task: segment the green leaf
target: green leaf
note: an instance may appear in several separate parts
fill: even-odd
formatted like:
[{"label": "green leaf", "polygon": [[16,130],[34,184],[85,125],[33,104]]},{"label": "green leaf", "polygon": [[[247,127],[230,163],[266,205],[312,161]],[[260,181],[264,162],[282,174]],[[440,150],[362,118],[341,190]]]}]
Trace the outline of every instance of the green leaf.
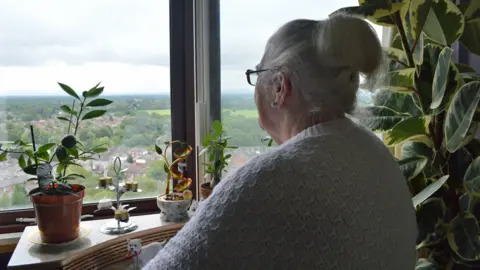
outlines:
[{"label": "green leaf", "polygon": [[443,218],[445,214],[445,205],[441,199],[437,198],[430,198],[420,205],[420,206],[416,213],[418,234],[417,237],[417,245],[421,244],[424,241],[428,240],[433,232],[434,233],[437,226]]},{"label": "green leaf", "polygon": [[462,36],[465,26],[465,22],[463,14],[453,1],[449,0],[437,0],[434,1],[427,17],[426,22],[423,28],[428,37],[444,45],[450,45]]},{"label": "green leaf", "polygon": [[99,98],[101,99],[97,99],[93,100],[86,105],[88,107],[93,107],[106,106],[112,103],[113,103],[113,101],[105,99]]},{"label": "green leaf", "polygon": [[366,116],[359,120],[366,126],[374,132],[379,131],[386,131],[392,129],[396,124],[405,119],[409,117],[408,115],[398,113],[391,109],[386,107],[380,106],[370,106],[364,108],[366,112]]},{"label": "green leaf", "polygon": [[164,170],[167,174],[171,172],[170,171],[166,163],[163,163],[163,166]]},{"label": "green leaf", "polygon": [[92,150],[94,153],[100,153],[107,152],[108,150],[108,148],[104,148],[100,147],[101,148],[96,148]]},{"label": "green leaf", "polygon": [[416,69],[414,68],[406,68],[408,69],[397,70],[388,72],[385,80],[390,84],[385,86],[379,87],[383,89],[388,89],[395,92],[405,93],[409,94],[414,92],[414,80]]},{"label": "green leaf", "polygon": [[440,165],[434,160],[433,149],[422,143],[416,142],[407,142],[402,145],[401,153],[402,155],[402,159],[410,157],[421,156],[428,158],[428,162],[423,171],[427,178],[433,178],[441,173],[439,170]]},{"label": "green leaf", "polygon": [[96,118],[103,116],[106,112],[106,110],[96,110],[86,113],[82,118],[82,120],[86,120]]},{"label": "green leaf", "polygon": [[373,100],[373,104],[376,106],[381,106],[389,108],[396,112],[403,114],[408,114],[414,116],[418,116],[422,115],[421,111],[418,108],[414,103],[411,95],[399,93],[394,92],[386,90],[380,90],[374,95]]},{"label": "green leaf", "polygon": [[76,115],[76,112],[71,109],[70,107],[66,105],[63,105],[59,108],[63,111],[69,114]]},{"label": "green leaf", "polygon": [[68,118],[64,117],[57,117],[57,119],[71,123],[71,122]]},{"label": "green leaf", "polygon": [[97,85],[88,91],[87,92],[84,96],[88,98],[93,98],[98,96],[104,91],[104,87],[98,87],[100,83],[97,84]]},{"label": "green leaf", "polygon": [[162,155],[163,152],[161,148],[157,145],[155,145],[155,150],[157,154]]},{"label": "green leaf", "polygon": [[444,131],[446,143],[446,148],[452,153],[458,150],[461,146],[468,132],[476,109],[480,100],[480,82],[470,82],[461,87],[454,97],[447,111],[444,127]]},{"label": "green leaf", "polygon": [[435,109],[439,107],[444,97],[445,92],[447,85],[448,75],[450,63],[451,59],[452,51],[449,47],[445,47],[440,53],[437,63],[433,82],[432,91],[432,102],[429,109]]},{"label": "green leaf", "polygon": [[18,158],[18,163],[21,169],[22,167],[22,169],[25,168],[27,166],[26,163],[26,162],[23,155],[19,155],[21,156]]},{"label": "green leaf", "polygon": [[414,157],[410,157],[397,161],[398,165],[404,176],[406,180],[406,181],[410,181],[422,172],[426,165],[428,160],[426,157],[420,156],[416,156]]},{"label": "green leaf", "polygon": [[429,146],[432,146],[433,144],[431,140],[427,135],[427,131],[425,118],[419,117],[412,117],[399,122],[390,131],[385,134],[384,139],[385,143],[389,146],[393,146],[402,143],[406,141],[415,141],[424,143]]},{"label": "green leaf", "polygon": [[480,1],[478,0],[471,0],[470,2],[469,0],[468,6],[464,12],[465,20],[468,21],[475,19],[479,16],[477,15],[480,11]]},{"label": "green leaf", "polygon": [[424,26],[428,16],[430,10],[434,0],[410,0],[409,12],[411,23],[413,39],[416,40],[421,36],[421,34]]},{"label": "green leaf", "polygon": [[0,161],[6,161],[7,159],[7,152],[4,152],[0,153]]},{"label": "green leaf", "polygon": [[463,34],[460,39],[460,42],[471,52],[477,55],[480,55],[480,20],[474,20],[466,23],[465,28]]},{"label": "green leaf", "polygon": [[216,120],[212,123],[212,131],[214,136],[219,137],[223,134],[223,127],[220,121]]},{"label": "green leaf", "polygon": [[36,175],[37,171],[37,165],[35,164],[33,164],[29,166],[27,166],[22,170],[27,174],[32,175]]},{"label": "green leaf", "polygon": [[464,186],[468,193],[474,196],[480,196],[480,157],[477,157],[469,166],[464,176]]},{"label": "green leaf", "polygon": [[419,193],[412,198],[412,201],[415,208],[419,205],[426,200],[438,190],[442,187],[449,177],[449,175],[445,175],[428,186]]},{"label": "green leaf", "polygon": [[37,153],[46,152],[55,146],[57,145],[54,143],[49,143],[47,144],[46,144],[38,148]]},{"label": "green leaf", "polygon": [[73,173],[74,174],[70,174],[64,177],[71,178],[79,178],[86,179],[86,177],[82,175]]},{"label": "green leaf", "polygon": [[70,86],[63,84],[58,82],[59,86],[68,94],[73,97],[79,100],[80,101],[81,101],[80,97],[77,94]]},{"label": "green leaf", "polygon": [[438,268],[436,264],[426,259],[422,258],[420,258],[417,263],[415,270],[437,270]]},{"label": "green leaf", "polygon": [[458,216],[453,219],[450,224],[451,228],[447,236],[448,242],[451,248],[462,260],[467,261],[475,261],[480,260],[480,230],[477,219],[469,212],[461,212]]},{"label": "green leaf", "polygon": [[[387,3],[388,7],[379,7],[379,6],[375,7],[375,11],[373,15],[369,16],[366,16],[367,19],[374,23],[378,25],[385,26],[395,26],[395,25],[390,15],[391,15],[400,10],[404,5],[404,3]],[[381,2],[372,3],[375,2],[370,0],[364,1],[360,0],[359,3],[362,4],[363,2],[374,5]],[[381,3],[380,6],[384,4],[384,3]],[[387,1],[384,2],[386,3]]]}]

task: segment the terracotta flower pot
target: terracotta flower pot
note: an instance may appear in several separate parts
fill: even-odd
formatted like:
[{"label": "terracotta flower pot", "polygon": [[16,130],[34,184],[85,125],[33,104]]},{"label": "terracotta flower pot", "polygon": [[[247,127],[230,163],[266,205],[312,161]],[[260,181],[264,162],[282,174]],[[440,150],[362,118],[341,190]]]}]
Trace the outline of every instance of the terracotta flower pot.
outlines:
[{"label": "terracotta flower pot", "polygon": [[204,199],[208,198],[212,192],[213,190],[210,186],[210,182],[207,182],[202,184],[200,189],[201,197]]},{"label": "terracotta flower pot", "polygon": [[83,199],[85,191],[85,187],[81,185],[74,185],[71,186],[76,192],[78,196],[70,195],[59,196],[37,195],[31,197],[35,212],[36,219],[40,233],[41,238],[43,243],[62,243],[71,241],[76,239],[79,237],[80,225],[80,221]]},{"label": "terracotta flower pot", "polygon": [[174,201],[165,199],[166,195],[161,196],[157,197],[157,205],[161,212],[160,214],[162,221],[171,222],[180,222],[187,221],[189,217],[188,216],[188,210],[193,200],[178,200]]}]

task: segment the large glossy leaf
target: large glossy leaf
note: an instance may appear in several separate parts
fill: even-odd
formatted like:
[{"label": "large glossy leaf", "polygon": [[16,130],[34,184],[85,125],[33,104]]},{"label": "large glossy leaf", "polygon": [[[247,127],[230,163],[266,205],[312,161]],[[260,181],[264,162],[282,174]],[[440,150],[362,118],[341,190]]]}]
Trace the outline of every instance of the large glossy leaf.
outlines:
[{"label": "large glossy leaf", "polygon": [[480,230],[477,219],[469,211],[461,213],[451,221],[451,230],[448,234],[448,241],[451,248],[462,260],[469,261],[473,261],[480,260]]},{"label": "large glossy leaf", "polygon": [[475,54],[480,55],[480,20],[476,19],[477,20],[468,21],[465,26],[465,28],[463,34],[460,39],[460,42],[471,52]]},{"label": "large glossy leaf", "polygon": [[420,156],[413,156],[415,157],[410,157],[397,161],[398,165],[404,176],[407,182],[414,178],[422,172],[428,161],[426,157]]},{"label": "large glossy leaf", "polygon": [[405,93],[409,94],[414,92],[414,78],[416,70],[415,68],[408,68],[401,70],[391,71],[387,73],[385,81],[390,84],[387,86],[381,86],[380,88],[384,89],[388,89],[395,92]]},{"label": "large glossy leaf", "polygon": [[445,121],[444,130],[446,146],[449,152],[453,153],[461,147],[470,127],[472,120],[474,114],[480,100],[480,82],[470,82],[461,87],[454,97],[447,112]]},{"label": "large glossy leaf", "polygon": [[83,120],[91,119],[103,116],[106,112],[106,110],[93,110],[95,111],[91,111],[85,114],[82,119]]},{"label": "large glossy leaf", "polygon": [[419,117],[411,117],[400,122],[396,125],[390,131],[385,134],[384,139],[385,143],[389,146],[393,146],[404,142],[410,140],[424,143],[429,146],[432,146],[432,141],[427,135],[426,121],[425,118]]},{"label": "large glossy leaf", "polygon": [[439,168],[440,166],[434,162],[433,149],[422,143],[416,142],[408,142],[403,144],[401,153],[402,155],[402,159],[409,158],[407,157],[423,156],[428,158],[428,162],[423,171],[427,178],[434,178],[435,176],[440,174]]},{"label": "large glossy leaf", "polygon": [[422,114],[418,107],[414,103],[411,95],[399,93],[394,92],[386,90],[380,90],[374,95],[373,100],[373,104],[376,106],[381,106],[389,108],[399,113],[404,114],[408,114],[414,116],[418,116]]},{"label": "large glossy leaf", "polygon": [[450,176],[446,175],[437,180],[428,186],[423,190],[412,198],[412,200],[414,207],[416,207],[420,204],[426,200],[444,185],[444,184],[448,179],[449,177]]},{"label": "large glossy leaf", "polygon": [[422,258],[420,259],[419,259],[415,268],[415,270],[436,270],[438,269],[437,264],[426,259]]},{"label": "large glossy leaf", "polygon": [[465,174],[464,179],[464,184],[466,191],[475,196],[480,196],[480,157],[477,157],[469,166]]},{"label": "large glossy leaf", "polygon": [[411,23],[413,38],[416,40],[421,36],[422,30],[426,21],[431,7],[433,2],[433,0],[410,0],[409,12]]},{"label": "large glossy leaf", "polygon": [[463,14],[453,1],[449,0],[434,0],[426,20],[423,30],[430,38],[444,45],[450,45],[462,36],[465,26],[465,22]]},{"label": "large glossy leaf", "polygon": [[59,108],[63,111],[69,114],[71,114],[75,115],[76,113],[76,112],[72,110],[69,106],[65,105],[63,105]]},{"label": "large glossy leaf", "polygon": [[391,129],[399,122],[410,116],[398,113],[389,108],[381,106],[370,106],[364,108],[366,112],[366,116],[360,119],[362,123],[373,131],[386,131]]},{"label": "large glossy leaf", "polygon": [[445,47],[440,53],[435,70],[433,83],[432,90],[432,102],[429,109],[435,109],[439,107],[442,102],[445,92],[447,86],[448,74],[451,59],[452,51],[449,47]]},{"label": "large glossy leaf", "polygon": [[417,225],[418,232],[417,239],[417,245],[430,238],[431,234],[434,233],[437,225],[443,218],[445,214],[445,206],[442,200],[438,198],[430,198],[421,204],[416,213]]},{"label": "large glossy leaf", "polygon": [[370,14],[365,14],[367,19],[376,24],[384,26],[394,26],[395,24],[391,19],[390,15],[400,10],[405,3],[393,3],[393,4],[389,1],[359,0],[359,5],[366,6],[370,6],[375,7],[373,16],[368,12]]}]

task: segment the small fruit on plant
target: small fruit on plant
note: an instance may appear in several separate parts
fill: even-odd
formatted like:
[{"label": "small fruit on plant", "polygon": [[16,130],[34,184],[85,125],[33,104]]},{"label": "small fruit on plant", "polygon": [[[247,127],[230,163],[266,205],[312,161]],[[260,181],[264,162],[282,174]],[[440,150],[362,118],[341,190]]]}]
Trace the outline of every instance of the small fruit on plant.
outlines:
[{"label": "small fruit on plant", "polygon": [[55,153],[57,157],[58,160],[64,160],[68,155],[66,150],[63,146],[59,145],[60,146],[57,146]]},{"label": "small fruit on plant", "polygon": [[69,135],[64,136],[61,142],[62,146],[68,149],[75,147],[77,141],[74,135],[69,134]]}]

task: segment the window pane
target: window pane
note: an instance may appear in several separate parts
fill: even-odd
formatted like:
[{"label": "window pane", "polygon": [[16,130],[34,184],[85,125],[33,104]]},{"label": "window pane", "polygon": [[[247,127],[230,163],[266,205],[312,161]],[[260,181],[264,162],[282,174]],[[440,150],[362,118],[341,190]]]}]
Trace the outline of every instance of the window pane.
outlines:
[{"label": "window pane", "polygon": [[[296,19],[322,19],[327,18],[329,14],[342,7],[359,5],[357,0],[322,1],[324,2],[309,0],[294,1],[280,0],[271,0],[259,1],[247,0],[245,1],[223,1],[220,6],[221,36],[221,57],[222,121],[229,136],[233,137],[232,142],[240,147],[234,151],[228,170],[231,171],[234,167],[238,167],[254,156],[266,151],[268,147],[261,143],[261,137],[268,135],[258,127],[258,116],[253,98],[254,88],[247,83],[245,73],[246,69],[254,69],[261,59],[268,38],[281,26],[288,21]],[[371,104],[371,93],[361,90],[358,94],[358,105],[363,106]],[[381,40],[382,34],[382,28],[372,24]]]},{"label": "window pane", "polygon": [[[59,143],[69,126],[57,118],[68,116],[60,109],[61,105],[72,105],[72,98],[62,91],[57,82],[68,84],[80,94],[100,82],[106,87],[102,97],[112,100],[113,104],[107,106],[107,113],[102,117],[85,121],[80,127],[76,136],[86,147],[104,144],[110,147],[109,151],[102,154],[97,160],[80,162],[83,167],[71,167],[71,172],[84,174],[88,179],[70,182],[87,186],[84,202],[92,202],[104,198],[115,198],[113,192],[95,189],[99,178],[104,175],[114,175],[112,168],[114,157],[121,157],[123,168],[127,168],[127,179],[137,181],[143,193],[127,193],[122,198],[152,197],[158,195],[166,177],[159,157],[152,148],[157,140],[165,141],[171,138],[170,116],[169,37],[169,1],[146,0],[139,3],[125,0],[91,1],[36,0],[26,1],[5,0],[0,2],[0,112],[0,141],[14,141],[20,138],[31,143],[29,128],[33,126],[37,146],[50,142]],[[37,185],[36,181],[24,182],[31,177],[20,171],[14,154],[10,154],[7,161],[0,163],[0,209],[32,207],[26,193]]]}]

